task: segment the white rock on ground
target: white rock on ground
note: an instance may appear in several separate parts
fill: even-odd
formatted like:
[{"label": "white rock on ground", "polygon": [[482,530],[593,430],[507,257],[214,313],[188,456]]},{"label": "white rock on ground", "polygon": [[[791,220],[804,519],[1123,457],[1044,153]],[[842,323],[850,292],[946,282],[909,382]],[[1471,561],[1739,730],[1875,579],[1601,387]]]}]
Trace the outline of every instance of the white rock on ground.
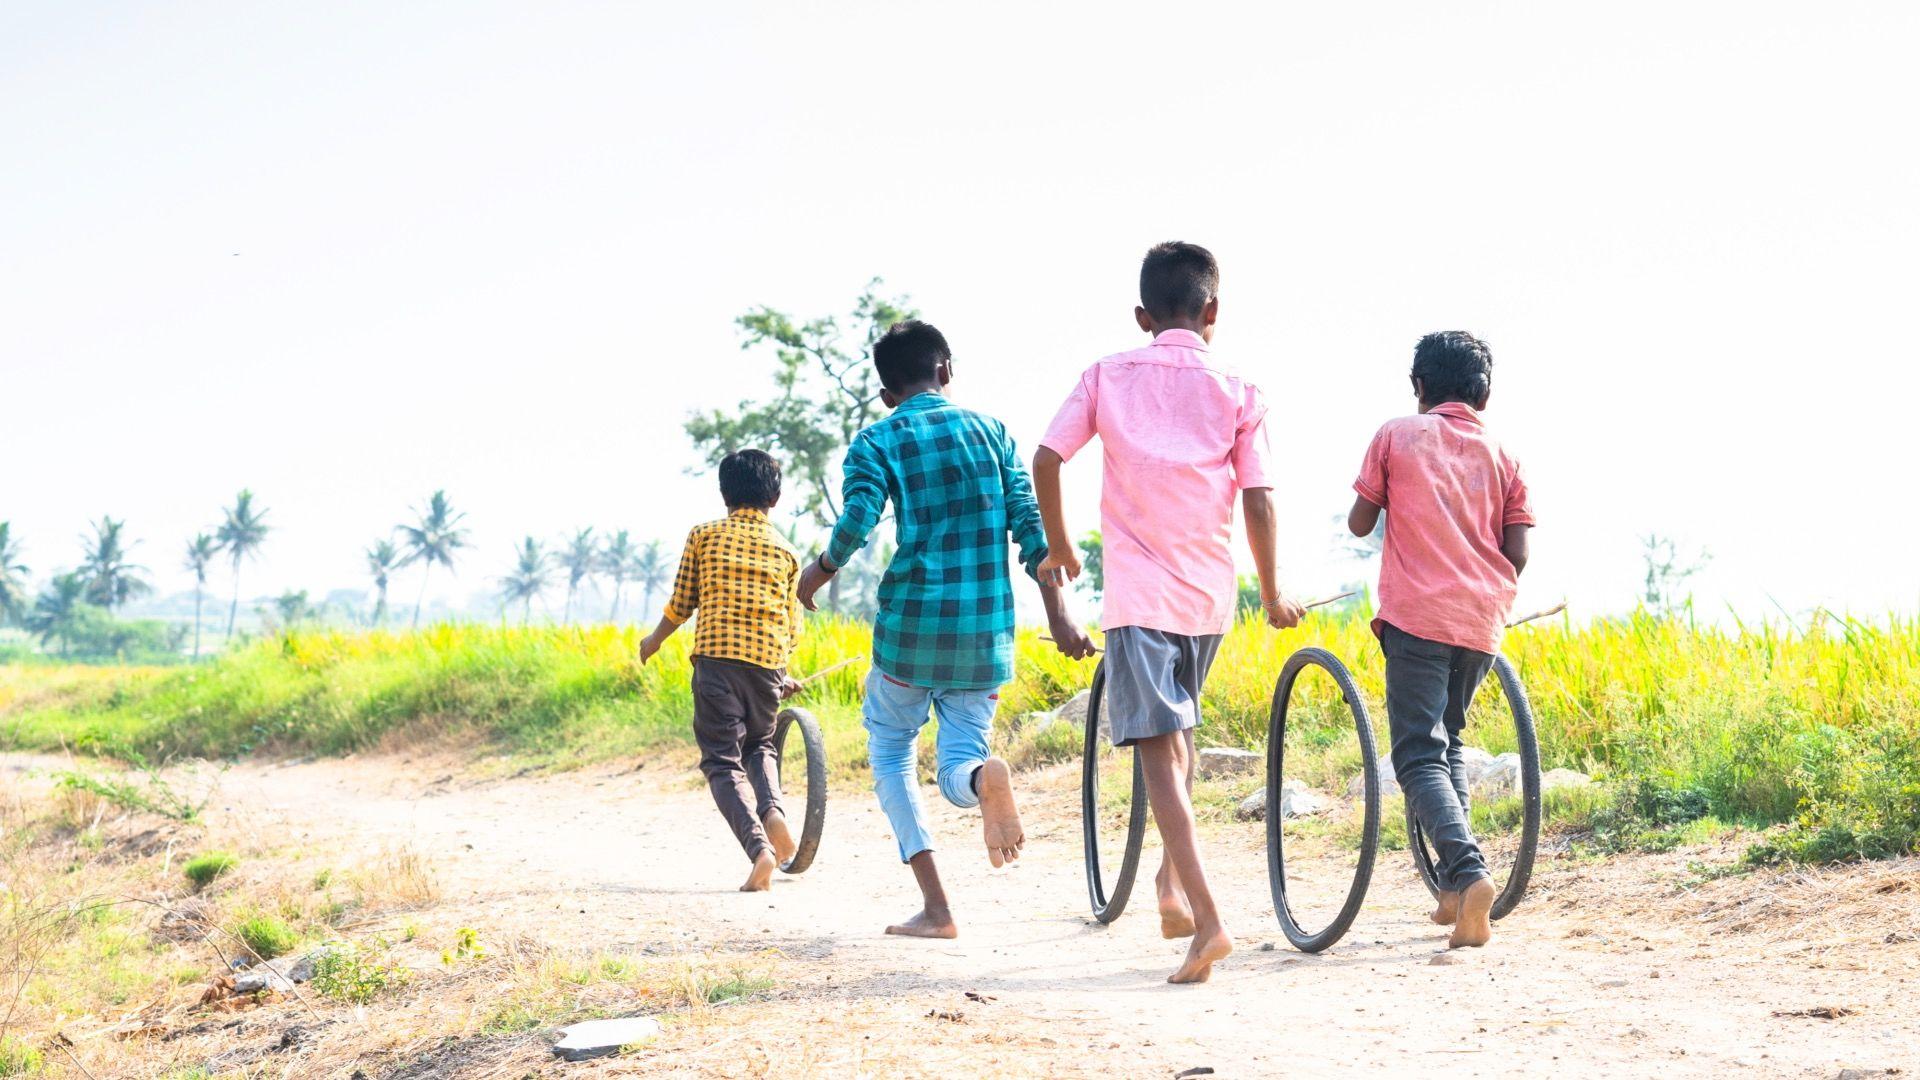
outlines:
[{"label": "white rock on ground", "polygon": [[1264,766],[1265,756],[1255,752],[1237,748],[1218,747],[1201,749],[1198,753],[1197,771],[1200,777],[1209,779],[1222,777],[1252,775],[1258,774]]},{"label": "white rock on ground", "polygon": [[[1379,776],[1383,798],[1399,795],[1400,789],[1394,774],[1391,763],[1383,756],[1377,763],[1376,771]],[[1365,796],[1365,776],[1363,772],[1354,776],[1348,784],[1347,793],[1348,797],[1357,799]]]},{"label": "white rock on ground", "polygon": [[552,1047],[553,1054],[567,1061],[578,1061],[616,1054],[623,1047],[649,1041],[660,1033],[660,1022],[654,1017],[630,1017],[626,1018],[584,1021],[560,1030],[561,1039]]},{"label": "white rock on ground", "polygon": [[1550,770],[1543,774],[1541,786],[1543,792],[1562,788],[1590,786],[1593,782],[1590,776],[1575,770],[1561,768]]},{"label": "white rock on ground", "polygon": [[[1306,816],[1323,812],[1331,807],[1331,801],[1307,787],[1302,782],[1289,778],[1282,782],[1281,813],[1283,818]],[[1267,794],[1264,785],[1241,801],[1236,812],[1240,820],[1264,820],[1267,809]]]},{"label": "white rock on ground", "polygon": [[306,982],[312,978],[317,961],[332,950],[324,944],[299,957],[283,957],[253,966],[235,978],[234,990],[236,994],[273,990],[283,993],[289,992],[294,984]]}]

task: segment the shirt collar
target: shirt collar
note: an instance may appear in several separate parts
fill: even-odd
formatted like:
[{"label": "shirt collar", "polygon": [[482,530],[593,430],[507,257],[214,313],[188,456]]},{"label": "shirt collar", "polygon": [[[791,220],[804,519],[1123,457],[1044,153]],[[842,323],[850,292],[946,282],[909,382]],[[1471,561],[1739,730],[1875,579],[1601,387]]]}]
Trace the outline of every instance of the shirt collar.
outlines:
[{"label": "shirt collar", "polygon": [[1207,351],[1209,347],[1207,342],[1198,334],[1186,329],[1176,328],[1164,331],[1154,338],[1152,345],[1179,347]]},{"label": "shirt collar", "polygon": [[1440,415],[1468,422],[1478,426],[1485,426],[1477,411],[1470,406],[1462,402],[1447,402],[1433,407],[1427,411],[1431,415]]},{"label": "shirt collar", "polygon": [[944,395],[934,391],[923,391],[900,403],[895,407],[895,411],[912,411],[937,407],[948,404],[948,400]]},{"label": "shirt collar", "polygon": [[729,518],[740,519],[759,522],[767,522],[768,518],[765,512],[761,509],[749,507],[732,508],[728,513]]}]

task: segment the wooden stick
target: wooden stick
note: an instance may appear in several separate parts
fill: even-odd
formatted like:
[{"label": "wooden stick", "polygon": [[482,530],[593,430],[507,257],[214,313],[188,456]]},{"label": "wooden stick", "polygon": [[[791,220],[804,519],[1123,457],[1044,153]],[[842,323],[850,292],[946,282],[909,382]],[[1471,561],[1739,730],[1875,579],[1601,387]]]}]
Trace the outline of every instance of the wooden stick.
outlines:
[{"label": "wooden stick", "polygon": [[1567,603],[1563,600],[1552,607],[1538,611],[1514,620],[1507,624],[1507,628],[1514,628],[1529,622],[1561,613],[1567,609]]},{"label": "wooden stick", "polygon": [[1303,606],[1303,610],[1309,610],[1355,596],[1358,591],[1348,591],[1339,594],[1310,602]]},{"label": "wooden stick", "polygon": [[803,688],[817,681],[834,672],[864,659],[864,654],[847,658],[798,681],[799,686]]},{"label": "wooden stick", "polygon": [[[1043,642],[1054,643],[1056,640],[1047,635],[1040,635],[1038,640]],[[1096,645],[1094,648],[1095,653],[1099,653],[1104,651],[1101,647]]]}]

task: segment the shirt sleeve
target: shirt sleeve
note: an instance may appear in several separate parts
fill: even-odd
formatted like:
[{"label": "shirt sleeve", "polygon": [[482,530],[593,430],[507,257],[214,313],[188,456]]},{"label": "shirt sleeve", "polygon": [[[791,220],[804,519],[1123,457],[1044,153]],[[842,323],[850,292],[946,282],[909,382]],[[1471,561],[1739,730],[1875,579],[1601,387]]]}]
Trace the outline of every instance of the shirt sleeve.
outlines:
[{"label": "shirt sleeve", "polygon": [[682,551],[671,594],[662,615],[676,624],[684,623],[693,616],[698,607],[699,591],[699,560],[698,543],[700,531],[696,529],[689,533]]},{"label": "shirt sleeve", "polygon": [[1383,426],[1376,434],[1368,447],[1358,476],[1353,485],[1354,491],[1376,506],[1385,508],[1387,504],[1387,474],[1386,463],[1390,446],[1389,429]]},{"label": "shirt sleeve", "polygon": [[1002,488],[1005,495],[1009,533],[1019,550],[1021,563],[1030,577],[1037,579],[1037,567],[1050,553],[1039,509],[1029,475],[1020,460],[1015,441],[1001,428],[999,453]]},{"label": "shirt sleeve", "polygon": [[1095,374],[1097,366],[1086,371],[1054,417],[1039,444],[1057,453],[1063,461],[1069,460],[1097,434]]},{"label": "shirt sleeve", "polygon": [[832,531],[826,552],[827,559],[835,568],[844,567],[854,554],[864,547],[882,515],[886,503],[885,474],[879,454],[871,439],[863,433],[850,444],[843,464],[842,511]]},{"label": "shirt sleeve", "polygon": [[799,564],[796,558],[789,573],[785,588],[785,600],[788,607],[790,623],[793,639],[797,642],[804,625],[804,613],[797,595],[799,575]]},{"label": "shirt sleeve", "polygon": [[1507,486],[1503,510],[1503,526],[1520,525],[1535,526],[1535,520],[1530,501],[1530,494],[1519,462],[1511,462],[1511,475]]},{"label": "shirt sleeve", "polygon": [[1270,477],[1271,452],[1267,423],[1268,409],[1263,396],[1256,387],[1248,386],[1231,454],[1231,463],[1237,486],[1240,490],[1273,487]]}]

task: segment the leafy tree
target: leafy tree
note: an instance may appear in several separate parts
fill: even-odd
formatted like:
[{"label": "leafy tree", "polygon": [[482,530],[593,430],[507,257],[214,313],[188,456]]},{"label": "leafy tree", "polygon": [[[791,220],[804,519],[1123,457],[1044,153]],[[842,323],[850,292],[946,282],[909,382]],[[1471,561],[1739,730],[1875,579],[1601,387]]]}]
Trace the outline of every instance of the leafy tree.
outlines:
[{"label": "leafy tree", "polygon": [[405,562],[420,562],[424,564],[421,585],[413,615],[412,625],[417,628],[431,569],[436,563],[445,566],[451,573],[455,553],[467,546],[467,531],[459,526],[466,514],[454,511],[443,490],[435,490],[425,511],[417,511],[419,518],[417,525],[398,527],[408,552]]},{"label": "leafy tree", "polygon": [[1082,554],[1083,579],[1095,597],[1101,597],[1104,592],[1104,550],[1102,532],[1096,529],[1088,532],[1077,544]]},{"label": "leafy tree", "polygon": [[1705,551],[1689,554],[1682,551],[1675,540],[1657,534],[1649,534],[1642,537],[1645,572],[1642,600],[1650,611],[1663,617],[1676,614],[1691,603],[1691,598],[1680,600],[1676,594],[1684,582],[1704,569],[1712,556]]},{"label": "leafy tree", "polygon": [[44,646],[59,641],[62,656],[69,655],[72,638],[91,607],[86,601],[88,589],[85,579],[78,573],[60,574],[50,582],[37,599],[27,621],[27,630],[39,636]]},{"label": "leafy tree", "polygon": [[273,600],[270,614],[278,628],[284,630],[291,629],[316,618],[320,612],[312,605],[307,590],[287,590]]},{"label": "leafy tree", "polygon": [[243,488],[236,496],[234,505],[224,510],[225,518],[216,531],[215,538],[230,560],[233,578],[233,592],[225,638],[230,640],[237,620],[237,610],[240,593],[240,570],[243,562],[256,556],[270,530],[264,520],[268,511],[255,508],[251,491]]},{"label": "leafy tree", "polygon": [[26,578],[30,568],[20,562],[20,543],[12,534],[10,522],[0,520],[0,626],[10,622],[23,622],[30,608]]},{"label": "leafy tree", "polygon": [[212,535],[202,533],[197,535],[188,543],[183,564],[195,577],[195,612],[193,638],[193,657],[197,662],[201,653],[201,638],[203,603],[210,567],[220,551],[220,545]]},{"label": "leafy tree", "polygon": [[551,583],[552,567],[550,559],[535,539],[529,535],[516,550],[516,564],[514,570],[501,580],[503,603],[521,602],[523,606],[523,625],[529,621],[531,603],[547,590]]},{"label": "leafy tree", "polygon": [[599,554],[599,571],[610,579],[614,586],[609,618],[609,622],[617,622],[621,605],[625,583],[636,575],[639,550],[632,541],[628,530],[620,530],[606,540]]},{"label": "leafy tree", "polygon": [[635,577],[643,589],[643,606],[640,620],[645,621],[654,610],[653,602],[655,594],[670,583],[673,572],[672,565],[664,554],[663,545],[659,540],[652,540],[644,547],[635,565]]},{"label": "leafy tree", "polygon": [[566,573],[566,594],[562,623],[570,623],[572,606],[579,586],[601,568],[602,557],[600,549],[593,537],[593,528],[585,528],[577,531],[565,544],[558,557],[560,565]]},{"label": "leafy tree", "polygon": [[144,568],[128,561],[129,545],[123,538],[124,520],[118,521],[104,515],[94,526],[94,537],[88,543],[86,554],[79,572],[84,583],[87,602],[111,611],[131,600],[151,593],[152,585],[144,579]]},{"label": "leafy tree", "polygon": [[392,540],[382,538],[364,551],[368,571],[373,580],[377,594],[376,606],[371,623],[376,627],[382,626],[388,607],[388,589],[391,575],[407,563]]}]

